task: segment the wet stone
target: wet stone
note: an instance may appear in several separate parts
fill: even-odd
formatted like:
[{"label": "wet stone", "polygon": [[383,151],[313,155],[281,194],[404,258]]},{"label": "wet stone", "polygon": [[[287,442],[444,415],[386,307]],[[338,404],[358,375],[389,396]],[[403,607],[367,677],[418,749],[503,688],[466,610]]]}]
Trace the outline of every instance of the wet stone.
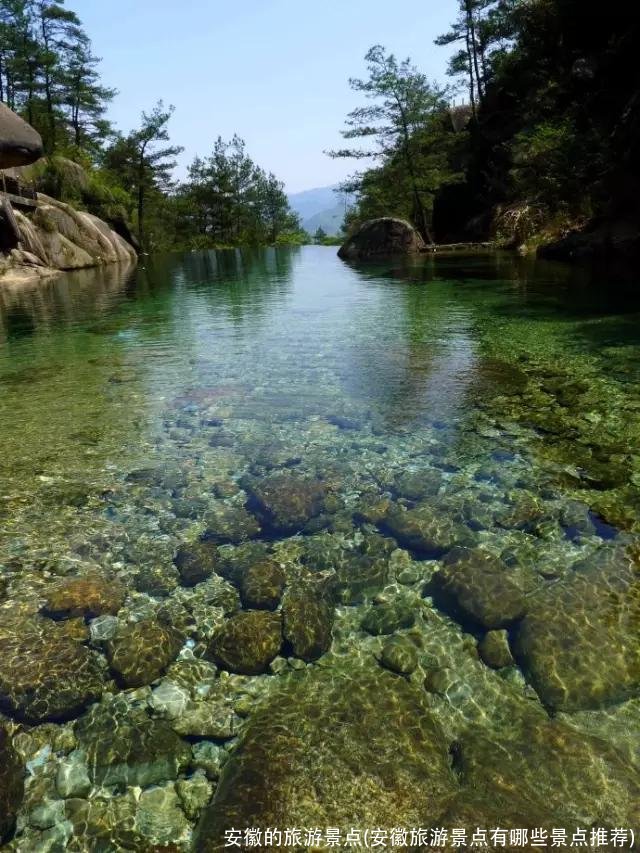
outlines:
[{"label": "wet stone", "polygon": [[183,643],[182,637],[173,628],[162,625],[151,618],[123,627],[114,638],[107,643],[107,654],[110,667],[120,681],[127,687],[134,687],[146,685],[156,680],[176,657]]},{"label": "wet stone", "polygon": [[571,711],[602,707],[640,694],[640,575],[637,549],[604,548],[590,559],[578,563],[566,578],[545,588],[533,597],[527,615],[517,629],[513,652],[545,705],[558,710]]},{"label": "wet stone", "polygon": [[11,630],[7,630],[9,622],[6,618],[0,626],[0,707],[11,716],[32,723],[73,718],[83,711],[89,704],[99,698],[103,690],[104,674],[95,654],[79,643],[60,634],[55,623],[49,620],[36,618],[30,621],[17,619]]},{"label": "wet stone", "polygon": [[466,526],[452,521],[446,513],[428,504],[420,504],[414,508],[406,510],[395,504],[387,513],[382,526],[402,545],[427,557],[436,557],[445,553],[457,545],[468,544],[472,539],[471,531]]},{"label": "wet stone", "polygon": [[203,853],[224,849],[225,831],[230,826],[274,827],[285,821],[292,826],[332,826],[344,832],[354,826],[409,826],[429,824],[439,818],[456,794],[457,785],[450,767],[446,743],[421,694],[407,682],[377,667],[365,669],[351,663],[348,669],[337,671],[315,667],[278,680],[266,701],[254,713],[224,768],[212,804],[206,809],[197,831],[196,848]]},{"label": "wet stone", "polygon": [[163,566],[147,566],[140,569],[136,575],[134,580],[135,588],[139,591],[154,597],[167,597],[177,588],[180,578],[178,571],[171,565]]},{"label": "wet stone", "polygon": [[260,674],[267,671],[269,664],[279,652],[282,644],[282,627],[280,614],[255,610],[241,613],[226,620],[222,627],[214,636],[208,648],[208,655],[222,667],[233,672],[250,675]]},{"label": "wet stone", "polygon": [[260,526],[254,517],[243,506],[236,506],[220,503],[206,514],[204,518],[206,528],[203,534],[203,540],[218,543],[232,543],[236,544],[244,542],[260,534]]},{"label": "wet stone", "polygon": [[392,634],[399,630],[412,627],[415,622],[415,614],[413,609],[408,603],[401,600],[372,604],[366,611],[361,623],[363,630],[375,636]]},{"label": "wet stone", "polygon": [[396,546],[395,542],[376,533],[365,533],[358,542],[345,543],[343,537],[327,533],[305,539],[304,565],[312,571],[334,570],[336,574],[336,591],[343,604],[360,604],[368,595],[377,592],[386,585],[389,577],[389,560]]},{"label": "wet stone", "polygon": [[136,830],[145,838],[157,844],[162,845],[185,838],[190,827],[174,784],[170,783],[162,786],[143,791],[138,801],[135,823]]},{"label": "wet stone", "polygon": [[514,662],[511,652],[508,639],[508,632],[505,630],[493,630],[487,632],[478,644],[478,649],[481,659],[489,666],[495,669],[500,669],[512,665]]},{"label": "wet stone", "polygon": [[405,637],[400,636],[398,637],[393,637],[386,641],[382,649],[380,659],[382,664],[388,669],[396,673],[403,675],[408,675],[416,669],[418,662],[418,656],[416,647],[411,640]]},{"label": "wet stone", "polygon": [[13,829],[17,812],[22,801],[24,790],[24,768],[13,746],[8,732],[4,726],[0,725],[0,843],[8,838]]},{"label": "wet stone", "polygon": [[291,647],[293,655],[306,661],[316,660],[330,648],[331,644],[334,619],[334,607],[331,597],[330,585],[333,578],[333,572],[328,576],[298,581],[288,588],[283,599],[282,608],[284,637]]},{"label": "wet stone", "polygon": [[323,512],[326,494],[323,484],[314,479],[287,473],[275,473],[261,479],[248,479],[242,483],[249,495],[249,505],[256,513],[266,528],[274,532],[283,534],[296,532],[302,528],[313,518]]},{"label": "wet stone", "polygon": [[426,498],[437,495],[443,483],[442,473],[439,470],[428,470],[404,472],[397,477],[394,483],[394,489],[396,493],[402,497],[415,501],[420,501]]},{"label": "wet stone", "polygon": [[58,767],[56,778],[56,788],[58,793],[62,798],[85,797],[89,792],[91,788],[91,780],[89,779],[88,768],[86,764],[86,757],[82,751],[78,750],[71,753],[67,759],[61,763]]},{"label": "wet stone", "polygon": [[195,586],[210,577],[216,569],[217,553],[215,545],[210,542],[197,542],[179,546],[173,561],[178,570],[181,583],[187,587]]},{"label": "wet stone", "polygon": [[441,569],[433,575],[432,582],[436,595],[452,601],[467,617],[488,629],[499,628],[521,618],[527,609],[528,595],[536,586],[536,577],[532,571],[520,565],[508,566],[495,556],[480,549],[456,548],[448,554]]},{"label": "wet stone", "polygon": [[117,580],[98,573],[88,574],[63,580],[47,591],[47,598],[42,612],[46,615],[56,619],[62,619],[82,616],[89,619],[106,614],[115,615],[122,606],[125,596],[125,590],[122,584]]},{"label": "wet stone", "polygon": [[169,724],[161,720],[150,719],[144,712],[132,710],[117,700],[96,705],[76,723],[76,735],[80,746],[86,754],[90,777],[93,784],[122,789],[128,786],[146,787],[176,778],[189,764],[191,749],[173,730]]},{"label": "wet stone", "polygon": [[272,560],[266,559],[250,565],[242,574],[240,585],[240,589],[243,606],[249,609],[255,609],[274,610],[279,604],[285,586],[285,576],[283,571],[277,563]]}]

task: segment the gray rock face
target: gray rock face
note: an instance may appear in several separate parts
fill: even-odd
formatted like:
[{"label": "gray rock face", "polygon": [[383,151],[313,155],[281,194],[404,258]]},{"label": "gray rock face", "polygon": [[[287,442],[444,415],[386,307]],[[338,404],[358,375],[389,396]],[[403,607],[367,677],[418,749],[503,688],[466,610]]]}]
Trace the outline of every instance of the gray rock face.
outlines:
[{"label": "gray rock face", "polygon": [[389,217],[384,217],[364,222],[357,230],[343,245],[338,252],[339,257],[346,260],[357,260],[381,257],[397,254],[409,254],[418,252],[425,247],[424,241],[412,225],[404,220]]},{"label": "gray rock face", "polygon": [[43,155],[43,148],[41,136],[28,124],[4,104],[0,102],[0,169],[4,169],[19,166],[27,165],[36,161]]}]

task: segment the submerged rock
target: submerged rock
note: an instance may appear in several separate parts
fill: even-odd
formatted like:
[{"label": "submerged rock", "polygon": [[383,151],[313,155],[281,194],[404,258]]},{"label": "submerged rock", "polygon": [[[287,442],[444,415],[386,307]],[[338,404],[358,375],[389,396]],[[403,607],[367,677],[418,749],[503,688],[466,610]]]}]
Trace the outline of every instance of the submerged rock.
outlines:
[{"label": "submerged rock", "polygon": [[363,629],[374,636],[393,634],[400,629],[412,627],[415,621],[415,614],[409,603],[401,599],[388,602],[375,603],[367,609],[361,623]]},{"label": "submerged rock", "polygon": [[157,679],[175,658],[180,650],[183,640],[179,633],[171,627],[165,626],[153,619],[147,619],[131,625],[127,625],[111,640],[107,643],[107,654],[111,669],[125,686],[134,687],[146,685]]},{"label": "submerged rock", "polygon": [[194,542],[179,547],[174,558],[174,563],[178,570],[182,584],[187,587],[195,586],[210,577],[217,567],[217,553],[216,546],[211,542]]},{"label": "submerged rock", "polygon": [[311,519],[321,513],[324,508],[325,490],[323,484],[316,480],[295,474],[283,473],[276,473],[259,480],[249,480],[244,485],[250,496],[249,506],[254,509],[267,529],[283,534],[297,532]]},{"label": "submerged rock", "polygon": [[7,838],[13,828],[18,809],[22,801],[24,790],[24,769],[13,746],[8,733],[4,726],[0,726],[0,843]]},{"label": "submerged rock", "polygon": [[123,604],[125,596],[125,589],[119,581],[97,572],[92,572],[85,575],[63,580],[49,590],[43,611],[47,615],[57,619],[62,619],[81,616],[90,619],[107,614],[116,615]]},{"label": "submerged rock", "polygon": [[222,667],[233,672],[249,675],[259,674],[267,671],[269,663],[276,657],[282,644],[282,626],[280,613],[256,610],[241,613],[226,620],[222,627],[214,636],[209,646],[208,653],[211,658]]},{"label": "submerged rock", "polygon": [[49,720],[63,720],[75,717],[100,696],[103,689],[104,675],[96,655],[79,642],[69,638],[51,621],[39,618],[28,620],[17,618],[13,621],[5,616],[0,627],[0,706],[10,715],[30,723],[39,723]]},{"label": "submerged rock", "polygon": [[288,588],[283,599],[282,608],[285,638],[291,646],[293,655],[307,661],[316,660],[330,648],[334,618],[334,608],[329,587],[333,579],[332,573],[329,577],[318,576],[305,580],[299,580]]},{"label": "submerged rock", "polygon": [[383,665],[388,669],[402,675],[408,675],[416,669],[418,662],[418,656],[416,646],[409,638],[401,636],[393,637],[386,641],[382,649],[380,660]]},{"label": "submerged rock", "polygon": [[285,586],[285,576],[283,571],[274,560],[264,559],[250,565],[242,574],[240,582],[240,590],[243,605],[247,608],[274,610],[279,604]]},{"label": "submerged rock", "polygon": [[355,260],[389,256],[397,254],[408,254],[420,252],[425,246],[423,239],[408,221],[390,217],[382,217],[364,222],[347,240],[341,247],[338,252],[339,257],[346,260]]},{"label": "submerged rock", "polygon": [[446,742],[420,691],[378,667],[365,669],[350,661],[351,670],[339,671],[316,668],[281,679],[251,718],[238,745],[224,767],[212,804],[206,809],[197,832],[196,849],[202,853],[225,849],[225,831],[230,827],[338,827],[344,834],[353,827],[423,826],[438,820],[456,794],[457,785],[449,764]]},{"label": "submerged rock", "polygon": [[495,669],[500,669],[513,664],[514,660],[509,646],[508,633],[506,630],[492,630],[487,632],[478,645],[478,650],[481,658],[487,665]]},{"label": "submerged rock", "polygon": [[472,538],[471,530],[465,526],[452,521],[447,514],[428,504],[419,504],[414,508],[406,510],[394,504],[387,513],[382,524],[403,546],[429,557],[439,557],[457,545],[469,544]]},{"label": "submerged rock", "polygon": [[436,593],[452,599],[465,615],[488,629],[503,627],[523,616],[527,608],[528,595],[536,586],[536,577],[533,571],[520,565],[508,566],[495,556],[480,549],[456,548],[448,554],[441,569],[434,574],[432,581]]},{"label": "submerged rock", "polygon": [[555,709],[567,711],[601,707],[640,694],[640,567],[637,553],[629,549],[614,548],[603,550],[590,560],[579,563],[567,578],[546,588],[532,598],[527,615],[518,628],[514,648],[518,660],[544,703]]},{"label": "submerged rock", "polygon": [[217,543],[232,543],[237,544],[255,537],[260,533],[260,526],[254,517],[243,506],[231,506],[224,504],[218,504],[215,509],[206,514],[204,521],[207,526],[202,538]]}]

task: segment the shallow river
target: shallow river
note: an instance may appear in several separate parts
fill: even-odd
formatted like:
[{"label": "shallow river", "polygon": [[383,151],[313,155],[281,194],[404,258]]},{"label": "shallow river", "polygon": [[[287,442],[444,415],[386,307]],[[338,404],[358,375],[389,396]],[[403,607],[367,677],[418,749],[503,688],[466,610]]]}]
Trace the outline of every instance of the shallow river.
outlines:
[{"label": "shallow river", "polygon": [[343,264],[329,247],[148,257],[138,269],[107,267],[17,289],[0,289],[0,722],[0,837],[10,851],[289,849],[465,849],[628,849],[640,824],[640,300],[639,290],[607,277],[505,255],[391,261],[358,267]]}]

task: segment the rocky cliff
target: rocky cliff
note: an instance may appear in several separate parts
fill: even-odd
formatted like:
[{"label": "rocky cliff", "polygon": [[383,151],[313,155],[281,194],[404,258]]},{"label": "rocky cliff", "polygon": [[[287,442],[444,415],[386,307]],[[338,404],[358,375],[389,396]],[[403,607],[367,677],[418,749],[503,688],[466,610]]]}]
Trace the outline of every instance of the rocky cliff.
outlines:
[{"label": "rocky cliff", "polygon": [[138,255],[133,247],[99,218],[43,194],[25,190],[12,174],[9,179],[4,171],[33,163],[43,155],[42,142],[37,132],[7,107],[0,103],[0,280],[18,280],[35,276],[48,276],[64,270],[72,270],[118,262],[134,263]]}]

